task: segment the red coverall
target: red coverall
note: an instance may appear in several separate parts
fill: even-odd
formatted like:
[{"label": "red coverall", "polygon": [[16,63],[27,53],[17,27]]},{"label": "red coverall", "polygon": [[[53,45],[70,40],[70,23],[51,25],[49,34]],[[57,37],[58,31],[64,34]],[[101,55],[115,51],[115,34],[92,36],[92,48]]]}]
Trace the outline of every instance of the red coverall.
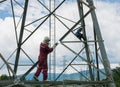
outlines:
[{"label": "red coverall", "polygon": [[41,43],[40,46],[40,53],[38,59],[39,63],[38,61],[38,68],[35,74],[36,77],[38,77],[42,70],[43,76],[43,80],[47,80],[48,75],[47,74],[48,68],[47,59],[47,55],[54,50],[52,49],[54,48],[50,48],[47,43]]}]

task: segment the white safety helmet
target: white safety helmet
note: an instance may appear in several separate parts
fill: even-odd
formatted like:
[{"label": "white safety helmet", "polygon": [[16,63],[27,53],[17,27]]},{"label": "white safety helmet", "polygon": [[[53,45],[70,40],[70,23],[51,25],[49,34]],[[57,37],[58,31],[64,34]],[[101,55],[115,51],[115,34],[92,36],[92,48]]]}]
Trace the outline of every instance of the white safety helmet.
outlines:
[{"label": "white safety helmet", "polygon": [[43,42],[45,43],[49,43],[50,39],[48,36],[45,36]]}]

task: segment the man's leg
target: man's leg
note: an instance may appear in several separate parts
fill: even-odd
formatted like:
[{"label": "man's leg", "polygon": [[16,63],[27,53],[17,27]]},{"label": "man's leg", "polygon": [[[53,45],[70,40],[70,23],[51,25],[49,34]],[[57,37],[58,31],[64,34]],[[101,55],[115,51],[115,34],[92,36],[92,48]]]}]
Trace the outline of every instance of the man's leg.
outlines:
[{"label": "man's leg", "polygon": [[47,80],[48,76],[48,68],[47,61],[45,61],[43,67],[43,79],[44,81]]},{"label": "man's leg", "polygon": [[38,80],[38,77],[41,72],[43,63],[40,61],[38,63],[38,67],[36,72],[34,76],[34,79],[37,80]]},{"label": "man's leg", "polygon": [[85,38],[83,34],[81,34],[81,39],[82,37],[85,42]]},{"label": "man's leg", "polygon": [[47,80],[48,76],[47,70],[48,71],[47,69],[43,69],[43,81]]},{"label": "man's leg", "polygon": [[35,76],[38,77],[40,73],[42,68],[40,67],[38,67],[37,72],[36,70]]}]

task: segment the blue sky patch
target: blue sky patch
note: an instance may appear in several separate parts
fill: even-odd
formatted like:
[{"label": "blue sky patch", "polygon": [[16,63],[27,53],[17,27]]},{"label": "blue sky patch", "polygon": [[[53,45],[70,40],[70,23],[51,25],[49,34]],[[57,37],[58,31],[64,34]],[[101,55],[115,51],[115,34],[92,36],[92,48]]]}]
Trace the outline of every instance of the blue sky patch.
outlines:
[{"label": "blue sky patch", "polygon": [[6,17],[11,16],[8,12],[8,11],[5,10],[3,11],[0,10],[0,18],[3,19]]},{"label": "blue sky patch", "polygon": [[120,0],[99,0],[97,1],[109,2],[113,3],[114,2],[119,2],[120,4]]}]

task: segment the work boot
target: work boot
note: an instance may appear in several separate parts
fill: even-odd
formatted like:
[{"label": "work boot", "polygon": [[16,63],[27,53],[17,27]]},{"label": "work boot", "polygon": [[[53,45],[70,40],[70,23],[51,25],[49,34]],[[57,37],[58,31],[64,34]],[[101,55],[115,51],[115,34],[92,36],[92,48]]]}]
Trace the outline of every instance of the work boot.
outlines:
[{"label": "work boot", "polygon": [[37,77],[35,76],[34,75],[34,80],[39,81]]}]

